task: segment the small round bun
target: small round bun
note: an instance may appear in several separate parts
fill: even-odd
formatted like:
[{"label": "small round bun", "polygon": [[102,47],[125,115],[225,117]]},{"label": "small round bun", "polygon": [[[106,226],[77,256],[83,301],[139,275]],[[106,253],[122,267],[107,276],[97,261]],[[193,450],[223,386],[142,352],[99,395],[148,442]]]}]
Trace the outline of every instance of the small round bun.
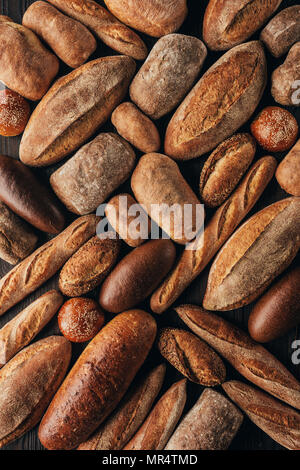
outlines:
[{"label": "small round bun", "polygon": [[30,114],[30,105],[22,96],[17,93],[9,89],[5,89],[0,91],[0,135],[5,136],[17,136],[23,132],[28,121]]}]

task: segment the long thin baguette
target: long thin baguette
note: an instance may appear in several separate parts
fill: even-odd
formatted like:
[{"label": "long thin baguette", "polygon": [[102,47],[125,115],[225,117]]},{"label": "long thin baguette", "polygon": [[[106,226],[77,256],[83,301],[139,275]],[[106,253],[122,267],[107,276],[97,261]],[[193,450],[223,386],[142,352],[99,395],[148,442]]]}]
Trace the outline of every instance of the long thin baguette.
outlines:
[{"label": "long thin baguette", "polygon": [[223,384],[222,387],[231,399],[246,413],[250,420],[254,423],[273,439],[280,444],[290,450],[300,450],[300,414],[296,411],[284,405],[275,399],[257,389],[238,381],[230,381]]},{"label": "long thin baguette", "polygon": [[2,315],[9,309],[26,297],[53,276],[72,255],[90,238],[95,234],[96,226],[99,219],[94,215],[89,215],[76,219],[73,223],[57,236],[40,247],[5,275],[0,281],[0,315]]},{"label": "long thin baguette", "polygon": [[216,212],[210,220],[199,237],[195,239],[191,246],[187,246],[177,264],[163,283],[153,294],[151,298],[151,309],[156,313],[162,313],[173,304],[180,295],[189,285],[203,270],[221,247],[227,240],[242,220],[249,212],[260,197],[273,176],[276,168],[276,161],[271,155],[260,159],[253,165],[241,183],[232,195]]},{"label": "long thin baguette", "polygon": [[300,383],[274,356],[242,330],[220,317],[197,306],[189,305],[184,305],[175,309],[179,316],[191,329],[196,334],[205,341],[223,356],[242,375],[250,381],[271,394],[294,407],[300,410]]}]

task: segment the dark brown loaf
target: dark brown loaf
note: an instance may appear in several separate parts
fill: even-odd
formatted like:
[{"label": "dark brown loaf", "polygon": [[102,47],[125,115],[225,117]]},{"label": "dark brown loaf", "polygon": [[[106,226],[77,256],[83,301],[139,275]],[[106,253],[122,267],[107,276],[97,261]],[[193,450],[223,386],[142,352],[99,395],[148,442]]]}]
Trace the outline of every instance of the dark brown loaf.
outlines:
[{"label": "dark brown loaf", "polygon": [[225,397],[211,389],[205,389],[196,403],[183,419],[179,425],[164,450],[227,450],[239,429],[243,420],[243,416],[237,408],[228,400]]},{"label": "dark brown loaf", "polygon": [[186,380],[181,380],[170,387],[160,399],[136,434],[125,447],[124,450],[163,450],[173,432],[182,414],[186,401]]},{"label": "dark brown loaf", "polygon": [[236,134],[219,145],[206,161],[202,170],[200,178],[200,185],[199,187],[201,199],[208,207],[216,207],[221,205],[226,200],[237,185],[244,174],[250,165],[254,157],[256,150],[256,145],[254,139],[248,134]]},{"label": "dark brown loaf", "polygon": [[244,42],[254,34],[257,30],[261,28],[268,19],[278,8],[283,0],[210,0],[205,12],[203,27],[203,38],[211,50],[226,50]]},{"label": "dark brown loaf", "polygon": [[71,158],[50,176],[50,182],[54,191],[70,211],[80,215],[87,214],[96,210],[100,204],[104,202],[110,195],[114,191],[129,177],[134,167],[136,157],[134,152],[130,145],[123,139],[116,134],[112,133],[101,133],[93,140],[84,146]]},{"label": "dark brown loaf", "polygon": [[166,368],[163,363],[153,369],[150,373],[140,379],[132,385],[115,411],[86,442],[79,445],[78,450],[121,450],[127,443],[139,428],[147,416],[155,399],[159,392],[163,382]]},{"label": "dark brown loaf", "polygon": [[168,327],[170,328],[164,328],[160,331],[158,341],[158,348],[163,357],[174,367],[181,373],[191,381],[204,386],[215,386],[225,381],[226,375],[226,370],[222,360],[209,346],[194,335],[184,330]]},{"label": "dark brown loaf", "polygon": [[55,234],[60,233],[65,224],[64,216],[55,197],[38,179],[31,170],[18,160],[0,154],[0,199],[18,215],[37,228],[45,232]]},{"label": "dark brown loaf", "polygon": [[203,270],[216,253],[226,241],[258,200],[273,176],[276,168],[276,160],[272,157],[264,157],[259,160],[252,166],[243,180],[232,195],[215,213],[205,227],[204,231],[190,244],[186,248],[173,269],[166,279],[161,285],[153,294],[151,300],[151,309],[157,313],[162,313],[175,302],[178,297]]},{"label": "dark brown loaf", "polygon": [[60,59],[72,68],[76,68],[82,65],[95,50],[97,45],[96,41],[93,36],[86,27],[77,21],[68,17],[60,12],[54,7],[43,1],[38,1],[29,6],[24,15],[22,20],[22,24],[33,31],[43,39],[53,50]]},{"label": "dark brown loaf", "polygon": [[255,340],[262,343],[271,341],[283,335],[300,322],[300,265],[287,273],[260,298],[254,307],[248,319],[248,329],[251,337]]},{"label": "dark brown loaf", "polygon": [[186,0],[148,0],[146,3],[145,0],[104,0],[106,5],[111,12],[124,23],[127,24],[133,28],[154,37],[160,37],[178,30],[183,22],[187,14],[187,9]]},{"label": "dark brown loaf", "polygon": [[53,290],[44,294],[23,310],[5,325],[0,331],[0,368],[2,367],[18,352],[30,343],[51,319],[63,303],[63,296],[58,292]]},{"label": "dark brown loaf", "polygon": [[105,280],[100,289],[99,300],[100,305],[106,310],[110,312],[117,313],[133,307],[148,297],[170,270],[175,260],[176,252],[174,244],[169,239],[161,239],[159,240],[151,240],[132,251],[120,261],[114,269]]},{"label": "dark brown loaf", "polygon": [[139,310],[132,310],[117,316],[101,330],[95,338],[90,342],[73,367],[55,396],[42,420],[39,430],[39,439],[46,448],[51,450],[58,449],[73,449],[88,438],[114,409],[122,398],[148,354],[156,335],[156,324],[153,318],[146,312]]},{"label": "dark brown loaf", "polygon": [[294,43],[300,40],[300,5],[294,5],[279,12],[266,26],[261,33],[260,38],[268,48],[272,55],[278,58],[286,53]]},{"label": "dark brown loaf", "polygon": [[96,226],[99,220],[95,215],[81,217],[76,220],[60,234],[40,247],[5,275],[0,281],[0,316],[8,310],[52,277],[61,267],[78,249],[82,245],[95,234]]},{"label": "dark brown loaf", "polygon": [[59,62],[57,58],[44,47],[36,35],[31,31],[23,26],[13,22],[10,18],[0,15],[0,80],[9,88],[15,91],[21,95],[31,100],[37,100],[41,99],[48,89],[52,81],[58,72],[59,66]]},{"label": "dark brown loaf", "polygon": [[71,345],[65,338],[58,336],[50,336],[33,344],[17,354],[12,360],[1,369],[0,374],[0,448],[18,438],[31,429],[39,422],[52,397],[62,381],[67,370],[71,356]]},{"label": "dark brown loaf", "polygon": [[20,146],[20,159],[28,165],[37,166],[46,166],[58,161],[82,145],[108,118],[113,110],[120,102],[126,94],[127,88],[135,70],[135,64],[132,58],[124,56],[115,56],[111,57],[104,57],[87,63],[65,76],[58,79],[35,109],[31,116],[23,135]]},{"label": "dark brown loaf", "polygon": [[249,419],[253,422],[268,435],[277,442],[288,449],[293,450],[300,450],[300,414],[291,408],[283,404],[259,390],[241,382],[237,381],[230,381],[223,384],[223,388],[230,398],[245,412]]},{"label": "dark brown loaf", "polygon": [[130,95],[131,99],[142,111],[153,119],[158,119],[172,110],[180,103],[186,94],[191,88],[199,74],[207,54],[206,48],[202,41],[194,37],[180,34],[171,34],[160,38],[154,46],[146,60],[131,83],[130,90]]},{"label": "dark brown loaf", "polygon": [[252,340],[250,336],[242,330],[218,316],[199,307],[191,305],[183,305],[175,309],[179,316],[193,332],[206,342],[223,356],[244,377],[269,393],[296,408],[300,409],[300,384],[296,379],[275,357],[259,344]]},{"label": "dark brown loaf", "polygon": [[285,157],[281,162],[278,167],[275,175],[278,183],[286,192],[295,196],[300,196],[300,138],[295,145]]},{"label": "dark brown loaf", "polygon": [[92,290],[102,282],[112,269],[117,260],[120,249],[120,241],[117,239],[101,239],[96,235],[85,243],[66,263],[61,270],[59,278],[59,288],[63,294],[72,297],[76,297],[86,293]]},{"label": "dark brown loaf", "polygon": [[16,264],[30,254],[35,248],[37,241],[37,236],[32,231],[29,226],[7,207],[4,203],[0,202],[0,258],[11,264]]},{"label": "dark brown loaf", "polygon": [[276,69],[274,71],[272,75],[272,85],[271,92],[274,99],[277,103],[287,106],[300,106],[300,96],[298,82],[300,74],[300,40],[290,48],[290,50],[284,63]]},{"label": "dark brown loaf", "polygon": [[147,55],[147,47],[137,34],[118,21],[112,14],[93,0],[74,0],[70,1],[62,0],[50,0],[48,1],[71,17],[79,21],[88,27],[95,34],[108,46],[120,53],[130,56],[138,60],[144,60]]},{"label": "dark brown loaf", "polygon": [[215,259],[210,270],[203,305],[207,310],[231,310],[248,304],[259,297],[266,289],[271,282],[288,267],[298,252],[300,245],[300,198],[288,198],[270,205],[253,216],[238,229],[226,243]]}]

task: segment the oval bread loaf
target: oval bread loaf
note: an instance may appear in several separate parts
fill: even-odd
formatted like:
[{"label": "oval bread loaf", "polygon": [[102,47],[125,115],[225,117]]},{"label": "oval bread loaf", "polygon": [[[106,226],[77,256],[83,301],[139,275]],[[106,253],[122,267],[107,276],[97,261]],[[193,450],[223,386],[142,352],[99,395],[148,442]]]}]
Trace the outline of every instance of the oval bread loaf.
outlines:
[{"label": "oval bread loaf", "polygon": [[300,76],[300,41],[299,41],[293,45],[288,54],[284,63],[276,69],[274,71],[272,75],[272,85],[271,92],[274,99],[277,103],[287,106],[300,106],[299,78]]},{"label": "oval bread loaf", "polygon": [[248,120],[255,110],[261,98],[266,85],[266,60],[263,48],[259,41],[253,41],[235,47],[222,56],[202,77],[194,87],[174,114],[167,128],[165,140],[165,153],[175,159],[186,160],[200,156],[211,150],[231,135]]},{"label": "oval bread loaf", "polygon": [[0,370],[0,448],[18,438],[31,429],[39,422],[52,397],[62,381],[66,373],[71,357],[71,343],[61,336],[51,336],[37,342],[29,346],[19,353],[7,364]]},{"label": "oval bread loaf", "polygon": [[120,102],[125,95],[130,81],[135,71],[135,62],[131,58],[124,56],[115,56],[111,57],[105,57],[88,62],[65,76],[58,79],[35,109],[31,116],[23,135],[20,146],[20,158],[25,164],[33,166],[47,166],[60,160],[82,145],[108,118],[113,110]]},{"label": "oval bread loaf", "polygon": [[231,310],[248,304],[257,298],[279,274],[287,268],[298,252],[300,245],[300,198],[288,198],[270,205],[253,216],[238,229],[226,243],[215,259],[210,270],[207,286],[203,302],[204,309],[212,310]]},{"label": "oval bread loaf", "polygon": [[39,439],[46,448],[52,450],[68,450],[76,447],[88,438],[114,409],[124,395],[139,369],[145,360],[153,343],[156,333],[156,323],[152,316],[142,310],[131,310],[115,317],[112,321],[107,324],[87,346],[73,367],[52,401],[39,427]]},{"label": "oval bread loaf", "polygon": [[275,175],[278,182],[282,189],[284,189],[286,192],[295,196],[300,196],[300,138],[295,145],[281,162],[278,167]]}]

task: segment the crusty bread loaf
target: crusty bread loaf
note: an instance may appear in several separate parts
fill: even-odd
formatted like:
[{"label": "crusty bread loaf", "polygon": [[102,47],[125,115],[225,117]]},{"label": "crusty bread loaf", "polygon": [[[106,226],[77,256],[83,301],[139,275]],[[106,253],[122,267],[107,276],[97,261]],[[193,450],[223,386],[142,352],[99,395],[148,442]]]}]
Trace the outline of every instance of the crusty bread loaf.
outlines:
[{"label": "crusty bread loaf", "polygon": [[272,85],[271,92],[274,99],[277,103],[287,106],[300,106],[300,96],[298,83],[299,77],[300,49],[300,41],[296,42],[290,50],[284,63],[276,69],[274,71],[272,75]]},{"label": "crusty bread loaf", "polygon": [[242,330],[220,317],[197,306],[189,305],[183,305],[175,309],[179,316],[191,329],[196,334],[222,355],[237,371],[247,379],[276,397],[296,408],[300,410],[300,384],[296,378],[270,353],[263,347],[250,338],[250,336]]},{"label": "crusty bread loaf", "polygon": [[164,450],[227,450],[240,427],[243,420],[243,416],[237,408],[232,403],[219,393],[210,389],[205,389],[196,403],[183,419],[179,425]]},{"label": "crusty bread loaf", "polygon": [[0,80],[9,88],[17,92],[21,95],[33,101],[41,99],[48,89],[52,81],[58,72],[59,66],[59,62],[55,55],[49,52],[42,44],[36,35],[30,30],[23,26],[13,22],[10,18],[0,15]]},{"label": "crusty bread loaf", "polygon": [[63,303],[63,296],[58,292],[53,290],[44,294],[33,302],[7,323],[5,325],[0,331],[0,368],[4,366],[15,354],[29,344],[51,319]]},{"label": "crusty bread loaf", "polygon": [[123,449],[126,450],[163,450],[173,432],[182,414],[186,401],[186,380],[184,379],[172,385],[160,399],[136,434]]},{"label": "crusty bread loaf", "polygon": [[176,265],[163,283],[153,294],[151,300],[151,309],[156,313],[161,313],[174,303],[179,296],[202,271],[217,252],[230,236],[239,224],[251,209],[260,197],[273,176],[276,168],[276,160],[272,157],[264,157],[257,161],[250,169],[238,187],[232,195],[215,213],[205,227],[203,232],[196,238],[194,242],[187,246]]},{"label": "crusty bread loaf", "polygon": [[203,38],[211,50],[226,50],[244,42],[256,32],[280,6],[282,0],[210,0],[205,12],[203,27]]},{"label": "crusty bread loaf", "polygon": [[115,411],[86,442],[79,445],[78,450],[121,450],[127,443],[139,428],[146,418],[150,410],[155,399],[159,392],[163,382],[166,368],[163,363],[153,369],[147,375],[142,377],[132,385]]},{"label": "crusty bread loaf", "polygon": [[214,260],[210,271],[203,303],[204,308],[211,310],[231,310],[248,304],[257,298],[279,274],[287,268],[298,252],[300,245],[300,198],[289,198],[277,202],[265,208],[253,216],[238,229],[227,242]]},{"label": "crusty bread loaf", "polygon": [[75,448],[89,437],[115,408],[122,398],[148,354],[156,335],[156,324],[152,316],[142,310],[132,310],[117,316],[104,327],[85,349],[73,367],[52,401],[39,427],[39,439],[46,448],[52,450],[67,450]]},{"label": "crusty bread loaf", "polygon": [[290,151],[281,162],[278,167],[275,175],[278,182],[282,189],[284,189],[288,193],[295,196],[300,196],[300,138]]},{"label": "crusty bread loaf", "polygon": [[93,215],[82,217],[76,220],[60,234],[40,247],[31,254],[5,275],[0,281],[0,316],[8,310],[40,286],[54,275],[60,268],[78,249],[82,245],[90,238],[94,235],[99,218]]},{"label": "crusty bread loaf", "polygon": [[4,203],[0,202],[0,258],[11,264],[16,264],[30,254],[35,248],[37,241],[37,237],[26,223],[7,207]]},{"label": "crusty bread loaf", "polygon": [[233,380],[223,384],[223,388],[230,398],[245,412],[249,419],[253,422],[275,441],[290,450],[300,450],[300,414],[291,408],[281,403],[260,390],[238,381]]},{"label": "crusty bread loaf", "polygon": [[22,24],[33,31],[38,35],[51,47],[58,57],[70,67],[76,68],[82,65],[95,50],[97,45],[95,38],[83,24],[73,19],[68,17],[60,12],[54,7],[43,1],[35,1],[26,11],[22,20]]},{"label": "crusty bread loaf", "polygon": [[147,48],[145,44],[138,35],[116,19],[112,14],[93,0],[74,0],[70,1],[62,0],[50,0],[48,1],[71,17],[79,21],[85,25],[102,40],[105,44],[118,52],[132,57],[138,60],[144,60],[147,55]]},{"label": "crusty bread loaf", "polygon": [[174,114],[167,128],[165,140],[165,153],[175,159],[186,160],[200,156],[213,149],[221,142],[231,135],[248,120],[255,110],[261,98],[266,85],[266,60],[263,48],[259,41],[253,41],[235,47],[222,56],[202,77],[194,87]]},{"label": "crusty bread loaf", "polygon": [[23,135],[20,146],[20,159],[28,165],[37,166],[46,166],[58,161],[82,145],[108,118],[115,106],[119,104],[126,93],[130,80],[135,70],[135,64],[132,58],[124,56],[105,57],[88,62],[64,77],[58,79],[35,109],[31,116]]},{"label": "crusty bread loaf", "polygon": [[71,357],[71,343],[64,338],[59,336],[50,336],[35,343],[29,346],[19,353],[0,370],[0,448],[18,438],[31,429],[39,422],[52,397],[62,381],[67,370]]}]

